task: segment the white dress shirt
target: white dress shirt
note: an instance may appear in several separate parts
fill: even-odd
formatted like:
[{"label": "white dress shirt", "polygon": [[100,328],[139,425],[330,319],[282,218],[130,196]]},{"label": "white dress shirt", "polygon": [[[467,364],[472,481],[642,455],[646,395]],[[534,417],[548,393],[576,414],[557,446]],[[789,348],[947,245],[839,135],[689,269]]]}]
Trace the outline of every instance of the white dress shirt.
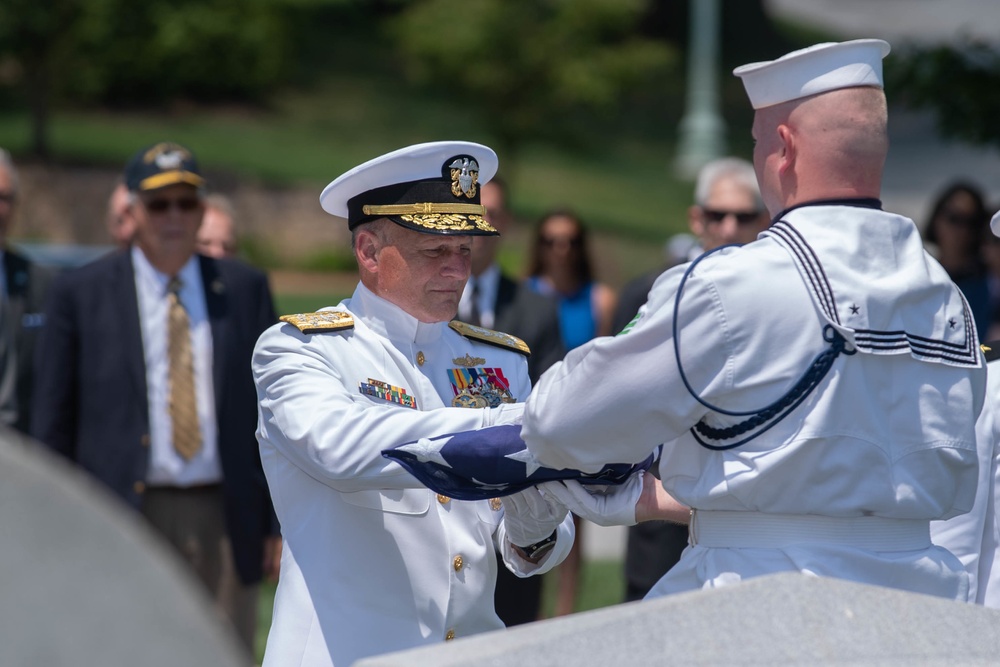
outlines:
[{"label": "white dress shirt", "polygon": [[136,245],[131,248],[145,361],[151,445],[151,451],[147,482],[153,486],[177,486],[182,487],[220,482],[222,475],[217,446],[217,430],[212,373],[212,338],[204,291],[204,287],[197,256],[191,257],[177,276],[182,284],[179,297],[189,316],[194,367],[196,399],[202,442],[200,450],[188,462],[176,452],[172,444],[172,426],[168,408],[169,395],[168,316],[169,309],[168,286],[171,277],[156,270]]},{"label": "white dress shirt", "polygon": [[477,288],[477,304],[480,316],[479,325],[486,328],[493,329],[495,320],[495,307],[500,277],[500,267],[494,263],[478,276],[470,276],[462,295],[459,305],[459,319],[465,321],[471,320],[473,290]]}]

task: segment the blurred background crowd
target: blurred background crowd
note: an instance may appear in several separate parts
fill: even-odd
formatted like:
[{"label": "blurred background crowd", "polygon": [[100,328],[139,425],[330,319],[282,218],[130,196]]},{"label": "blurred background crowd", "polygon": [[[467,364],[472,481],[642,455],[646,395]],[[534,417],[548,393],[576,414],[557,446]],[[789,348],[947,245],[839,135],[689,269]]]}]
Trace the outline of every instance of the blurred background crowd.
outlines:
[{"label": "blurred background crowd", "polygon": [[[443,0],[259,0],[250,4],[211,0],[133,3],[126,0],[0,0],[0,202],[0,243],[4,244],[3,290],[13,311],[20,411],[7,420],[12,427],[28,432],[33,344],[51,275],[130,245],[131,236],[121,178],[124,161],[139,147],[161,140],[178,141],[196,152],[210,190],[198,243],[200,254],[233,257],[268,271],[278,313],[311,311],[348,297],[357,279],[346,226],[335,225],[317,204],[320,187],[348,167],[403,145],[441,139],[479,140],[498,151],[502,184],[482,195],[504,240],[485,249],[475,276],[495,265],[507,280],[540,296],[518,319],[503,320],[503,305],[465,297],[460,315],[523,337],[538,351],[533,379],[560,355],[595,336],[616,334],[631,320],[659,272],[722,244],[751,242],[770,221],[759,199],[751,164],[750,110],[731,68],[826,39],[881,37],[893,43],[893,53],[885,62],[892,142],[883,195],[884,208],[914,218],[930,250],[965,293],[983,340],[1000,339],[1000,242],[989,233],[989,218],[1000,206],[1000,7],[988,0],[874,0],[837,3],[752,0],[540,2],[488,0],[458,6]],[[529,619],[639,598],[686,542],[686,528],[645,526],[627,539],[597,530],[544,584],[512,602]],[[263,646],[270,606],[262,603],[255,652]],[[555,321],[559,340],[545,340],[534,331]]]}]

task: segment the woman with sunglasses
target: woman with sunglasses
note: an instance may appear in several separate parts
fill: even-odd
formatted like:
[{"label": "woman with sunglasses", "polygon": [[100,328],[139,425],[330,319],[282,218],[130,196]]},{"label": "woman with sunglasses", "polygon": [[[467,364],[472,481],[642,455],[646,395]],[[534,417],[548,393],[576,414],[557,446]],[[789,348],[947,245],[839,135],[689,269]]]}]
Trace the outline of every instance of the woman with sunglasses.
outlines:
[{"label": "woman with sunglasses", "polygon": [[561,336],[566,349],[570,350],[597,336],[610,335],[612,320],[617,298],[615,292],[608,286],[595,280],[587,243],[587,230],[577,215],[566,209],[556,209],[543,216],[536,227],[527,280],[530,287],[536,291],[556,298],[559,303]]},{"label": "woman with sunglasses", "polygon": [[[536,227],[531,253],[527,283],[531,289],[557,299],[561,338],[567,351],[579,346],[597,336],[611,335],[617,296],[610,287],[595,280],[588,249],[586,228],[576,214],[566,209],[555,209],[543,216]],[[558,569],[559,578],[555,612],[557,616],[574,612],[581,560],[582,527],[579,517],[573,516],[578,538],[569,554]]]},{"label": "woman with sunglasses", "polygon": [[981,249],[990,234],[988,230],[989,217],[981,190],[971,183],[959,181],[951,184],[941,192],[934,201],[923,231],[924,242],[962,292],[969,304],[981,340],[985,341],[991,318],[988,270],[981,256]]}]

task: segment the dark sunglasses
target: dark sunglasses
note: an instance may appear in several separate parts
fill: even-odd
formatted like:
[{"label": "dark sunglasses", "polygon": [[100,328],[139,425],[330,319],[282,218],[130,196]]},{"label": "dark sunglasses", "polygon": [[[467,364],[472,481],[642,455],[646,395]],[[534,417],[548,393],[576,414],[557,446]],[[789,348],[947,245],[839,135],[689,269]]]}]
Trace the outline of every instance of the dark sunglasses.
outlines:
[{"label": "dark sunglasses", "polygon": [[197,197],[184,197],[176,199],[157,198],[144,202],[145,208],[152,213],[165,213],[173,206],[181,212],[188,213],[194,211],[200,206],[201,202]]},{"label": "dark sunglasses", "polygon": [[726,216],[731,215],[735,217],[739,225],[748,225],[757,222],[760,216],[760,211],[746,211],[742,212],[732,211],[726,211],[707,209],[703,209],[702,213],[706,221],[710,223],[718,223],[724,220]]},{"label": "dark sunglasses", "polygon": [[942,215],[943,219],[950,224],[954,226],[962,226],[972,228],[979,227],[981,223],[979,218],[973,215],[945,211]]},{"label": "dark sunglasses", "polygon": [[582,240],[579,236],[567,238],[563,237],[546,237],[541,237],[541,241],[546,247],[551,248],[555,247],[558,245],[567,245],[571,248],[579,248],[582,244]]},{"label": "dark sunglasses", "polygon": [[0,191],[0,202],[13,203],[16,197],[16,195],[12,192],[4,192]]}]

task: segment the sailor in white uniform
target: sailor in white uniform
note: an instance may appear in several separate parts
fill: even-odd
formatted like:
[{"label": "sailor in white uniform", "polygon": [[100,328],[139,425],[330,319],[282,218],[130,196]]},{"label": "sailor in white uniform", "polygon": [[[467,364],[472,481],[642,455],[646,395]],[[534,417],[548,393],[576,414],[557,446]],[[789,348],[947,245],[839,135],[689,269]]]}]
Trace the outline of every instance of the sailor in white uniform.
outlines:
[{"label": "sailor in white uniform", "polygon": [[[624,333],[579,347],[541,377],[525,408],[522,437],[542,465],[590,470],[609,460],[636,461],[664,442],[659,470],[666,492],[692,509],[690,543],[679,563],[654,586],[649,596],[720,586],[771,573],[794,571],[966,600],[970,582],[959,558],[930,542],[928,523],[971,510],[978,472],[974,424],[984,401],[985,371],[970,310],[939,264],[925,253],[913,221],[881,210],[879,195],[887,142],[881,63],[890,46],[879,39],[816,45],[774,61],[738,68],[756,112],[754,164],[773,225],[751,244],[725,249],[664,273],[652,287],[646,306]],[[596,521],[611,502],[605,495],[591,506],[565,486],[544,489],[570,503],[570,509]]]},{"label": "sailor in white uniform", "polygon": [[402,468],[379,454],[387,446],[436,434],[516,422],[530,389],[523,342],[511,336],[451,321],[469,273],[472,235],[496,233],[483,218],[477,187],[496,173],[497,157],[488,147],[465,142],[437,142],[404,148],[357,167],[328,185],[320,199],[325,210],[349,221],[361,278],[353,296],[335,307],[287,318],[261,335],[252,365],[260,402],[258,437],[262,462],[282,530],[284,549],[264,665],[350,665],[362,657],[437,642],[503,627],[493,608],[497,545],[507,567],[519,576],[543,573],[562,561],[573,543],[573,524],[565,507],[532,489],[500,500],[465,502],[432,493]]},{"label": "sailor in white uniform", "polygon": [[[961,560],[970,576],[970,601],[992,608],[1000,608],[1000,515],[997,490],[1000,485],[1000,472],[997,467],[1000,462],[1000,340],[983,344],[988,373],[986,402],[976,425],[977,447],[979,458],[979,474],[974,505],[970,512],[944,521],[936,521],[931,524],[932,541],[954,553]],[[1000,237],[1000,211],[992,217],[991,226],[994,234]]]}]

